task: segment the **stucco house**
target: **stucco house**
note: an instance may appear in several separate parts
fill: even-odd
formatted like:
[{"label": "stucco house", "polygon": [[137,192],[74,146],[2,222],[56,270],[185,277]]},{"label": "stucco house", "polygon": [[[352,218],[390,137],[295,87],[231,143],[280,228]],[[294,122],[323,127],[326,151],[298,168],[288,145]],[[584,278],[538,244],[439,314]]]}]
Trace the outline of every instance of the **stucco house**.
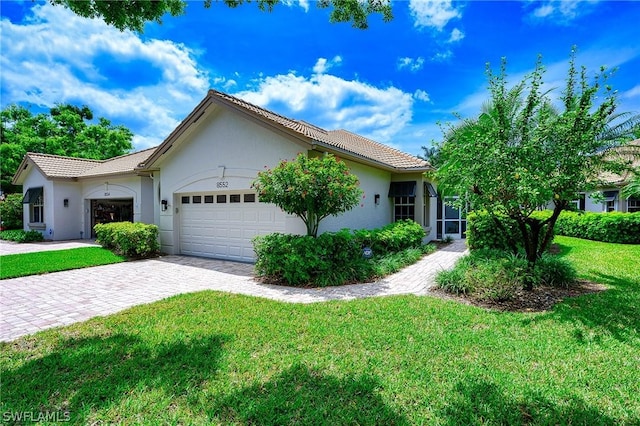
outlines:
[{"label": "stucco house", "polygon": [[305,233],[304,223],[296,217],[288,215],[276,206],[260,202],[251,184],[259,171],[274,167],[283,159],[294,159],[300,152],[313,157],[332,153],[347,163],[353,173],[358,176],[364,194],[359,205],[343,215],[327,218],[321,223],[320,232],[351,228],[374,228],[405,218],[413,219],[425,228],[428,240],[436,239],[445,230],[455,238],[464,235],[464,218],[454,218],[442,203],[439,215],[435,189],[423,174],[432,168],[426,161],[345,130],[326,130],[306,122],[288,118],[221,92],[210,90],[207,95],[164,141],[156,148],[104,161],[85,160],[28,153],[14,179],[15,184],[23,185],[25,209],[25,229],[38,229],[50,240],[90,238],[93,225],[104,221],[131,220],[159,225],[162,252],[245,261],[255,260],[251,241],[254,236],[274,232]]},{"label": "stucco house", "polygon": [[[626,198],[621,196],[620,192],[623,187],[629,183],[631,177],[631,173],[627,171],[621,175],[608,172],[603,173],[600,177],[603,185],[596,191],[602,193],[603,200],[598,197],[593,197],[595,191],[582,193],[579,199],[575,201],[577,210],[593,212],[627,212],[631,213],[640,211],[640,198],[632,197]],[[640,139],[636,139],[621,147],[613,149],[611,155],[614,155],[629,163],[632,168],[640,171]]]}]

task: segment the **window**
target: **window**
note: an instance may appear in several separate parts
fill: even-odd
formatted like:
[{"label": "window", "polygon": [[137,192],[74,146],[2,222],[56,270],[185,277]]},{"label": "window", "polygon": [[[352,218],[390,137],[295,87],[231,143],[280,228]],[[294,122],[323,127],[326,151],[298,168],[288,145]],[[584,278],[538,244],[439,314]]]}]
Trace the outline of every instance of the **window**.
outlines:
[{"label": "window", "polygon": [[234,194],[230,195],[230,203],[240,203],[241,198],[240,194]]},{"label": "window", "polygon": [[604,211],[607,212],[612,212],[616,211],[617,203],[618,193],[617,189],[612,191],[603,191],[603,195],[605,200],[604,203]]},{"label": "window", "polygon": [[226,203],[227,198],[226,194],[222,194],[224,195],[217,195],[216,200],[217,203]]},{"label": "window", "polygon": [[576,210],[581,211],[585,211],[585,193],[580,193],[578,199],[571,201],[570,204],[573,204]]},{"label": "window", "polygon": [[192,202],[195,204],[201,204],[202,202],[202,196],[193,196],[192,198]]},{"label": "window", "polygon": [[415,216],[415,197],[404,196],[394,197],[394,221],[397,221],[405,219],[409,219],[414,220]]},{"label": "window", "polygon": [[214,198],[213,195],[208,195],[204,196],[204,203],[209,204],[213,203],[214,202]]},{"label": "window", "polygon": [[25,194],[22,201],[23,204],[29,204],[29,223],[44,223],[44,206],[43,187],[36,187],[34,188],[29,188]]},{"label": "window", "polygon": [[247,203],[254,203],[255,201],[255,194],[244,194],[244,202]]},{"label": "window", "polygon": [[632,198],[634,197],[627,199],[627,210],[629,213],[640,212],[640,198]]}]

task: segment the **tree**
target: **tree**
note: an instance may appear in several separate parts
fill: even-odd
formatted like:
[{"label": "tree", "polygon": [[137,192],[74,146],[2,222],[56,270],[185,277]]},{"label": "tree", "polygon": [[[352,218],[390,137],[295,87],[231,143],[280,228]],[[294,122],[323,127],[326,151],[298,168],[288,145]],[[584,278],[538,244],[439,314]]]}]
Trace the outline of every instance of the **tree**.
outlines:
[{"label": "tree", "polygon": [[114,126],[106,118],[99,118],[97,124],[92,124],[88,121],[93,120],[93,114],[90,108],[86,106],[79,107],[69,104],[63,104],[50,108],[49,114],[42,113],[34,115],[24,107],[11,104],[0,112],[1,122],[0,153],[2,158],[0,186],[4,192],[13,192],[16,188],[10,183],[26,152],[33,152],[91,159],[106,159],[127,153],[132,149],[132,132],[121,125]]},{"label": "tree", "polygon": [[330,215],[336,216],[341,213],[350,210],[358,204],[362,192],[358,186],[358,178],[350,172],[346,164],[331,155],[327,155],[320,158],[311,158],[301,153],[294,161],[283,161],[275,168],[258,173],[257,179],[251,184],[258,192],[260,201],[275,204],[286,212],[300,217],[306,225],[308,235],[316,238],[320,221]]},{"label": "tree", "polygon": [[[49,0],[51,4],[64,6],[80,16],[88,18],[99,18],[122,31],[128,29],[133,31],[142,32],[147,22],[153,22],[162,23],[162,17],[166,14],[173,16],[178,16],[185,13],[186,0],[132,0],[128,1],[116,0]],[[374,13],[381,13],[386,23],[393,18],[390,0],[318,0],[317,5],[321,8],[333,7],[330,16],[330,22],[352,22],[352,26],[359,29],[368,29],[368,16]],[[281,0],[257,0],[256,2],[260,10],[271,12]],[[251,0],[222,0],[228,7],[235,8],[246,2],[250,4]],[[210,8],[212,0],[203,0],[204,8]]]},{"label": "tree", "polygon": [[[497,227],[504,229],[499,216],[505,215],[517,224],[519,235],[514,236],[505,231],[513,252],[517,254],[519,245],[524,248],[531,273],[526,286],[530,290],[533,285],[533,269],[537,260],[551,243],[555,223],[561,211],[567,209],[572,201],[578,198],[578,193],[595,188],[599,184],[598,176],[603,171],[620,171],[626,165],[606,154],[608,150],[629,136],[638,119],[627,114],[614,114],[617,103],[615,93],[606,83],[610,74],[603,67],[593,81],[589,83],[585,67],[579,73],[575,66],[575,49],[571,55],[566,86],[560,99],[561,107],[557,109],[549,98],[549,92],[541,92],[544,69],[539,58],[533,72],[510,89],[506,80],[506,60],[502,61],[501,71],[497,75],[487,66],[490,94],[490,100],[477,118],[464,120],[458,125],[445,129],[445,139],[440,152],[440,167],[436,174],[441,188],[447,193],[461,194],[460,205],[468,201],[473,209],[488,211]],[[547,220],[538,220],[531,215],[540,206],[553,204],[553,213]]]}]

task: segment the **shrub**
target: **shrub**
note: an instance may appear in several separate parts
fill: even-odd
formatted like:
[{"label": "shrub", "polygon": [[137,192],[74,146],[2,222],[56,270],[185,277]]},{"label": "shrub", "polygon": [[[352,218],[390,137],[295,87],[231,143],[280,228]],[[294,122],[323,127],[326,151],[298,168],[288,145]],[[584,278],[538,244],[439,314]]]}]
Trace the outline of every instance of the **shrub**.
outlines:
[{"label": "shrub", "polygon": [[[472,252],[458,261],[452,270],[440,272],[436,277],[437,286],[447,292],[457,294],[471,294],[478,299],[498,301],[511,299],[516,291],[523,288],[525,281],[530,273],[527,260],[522,255],[514,255],[508,251],[480,249]],[[573,266],[566,260],[550,254],[545,253],[536,263],[532,276],[538,285],[568,287],[575,281],[576,272]]]},{"label": "shrub", "polygon": [[[508,238],[504,231],[503,232],[495,222],[495,219],[486,212],[477,211],[468,213],[467,218],[467,244],[470,250],[486,249],[509,250]],[[511,235],[518,240],[519,232],[516,223],[505,216],[497,218]]]},{"label": "shrub", "polygon": [[[256,273],[270,281],[286,283],[295,286],[324,286],[339,285],[351,282],[361,282],[377,276],[385,276],[417,261],[422,255],[435,251],[435,246],[431,244],[423,246],[421,241],[425,234],[421,226],[412,221],[400,221],[380,229],[351,231],[344,229],[336,233],[327,232],[317,237],[283,234],[278,233],[255,237],[253,241],[256,254]],[[374,253],[374,259],[364,259],[362,251],[363,247],[371,247]]]},{"label": "shrub", "polygon": [[44,240],[43,235],[39,232],[35,230],[26,231],[22,230],[8,230],[0,232],[0,239],[5,240],[12,241],[20,243],[33,242],[39,242]]},{"label": "shrub", "polygon": [[466,280],[464,276],[464,268],[458,267],[454,267],[453,269],[440,271],[435,278],[436,286],[446,292],[458,295],[471,293],[473,289]]},{"label": "shrub", "polygon": [[19,192],[14,194],[8,194],[3,201],[0,201],[0,218],[2,222],[2,228],[7,230],[22,229],[23,227],[23,207],[22,200],[23,196]]},{"label": "shrub", "polygon": [[[607,213],[581,212],[563,211],[556,222],[555,233],[561,235],[599,241],[615,243],[640,244],[640,212],[632,213],[611,212]],[[550,216],[550,211],[536,212],[537,217],[544,218]]]},{"label": "shrub", "polygon": [[94,229],[96,233],[96,241],[104,247],[113,251],[117,254],[129,257],[143,258],[155,255],[160,250],[158,239],[158,227],[154,225],[140,223],[122,222],[113,222],[115,223],[99,224],[95,225]]},{"label": "shrub", "polygon": [[370,247],[373,251],[374,255],[382,256],[387,254],[401,251],[410,248],[417,248],[421,246],[425,233],[421,225],[412,220],[402,220],[387,225],[381,228],[370,230],[363,229],[354,231],[355,238],[361,247]]},{"label": "shrub", "polygon": [[347,230],[343,230],[337,233],[325,233],[316,238],[309,236],[305,236],[275,233],[254,238],[254,248],[257,259],[255,268],[258,275],[273,281],[283,281],[290,285],[298,286],[303,285],[317,285],[322,286],[337,285],[352,281],[359,281],[371,275],[372,268],[370,262],[363,258],[361,249],[351,233]]},{"label": "shrub", "polygon": [[546,253],[536,262],[535,272],[537,277],[542,284],[553,287],[569,287],[576,281],[577,273],[572,264],[568,260]]}]

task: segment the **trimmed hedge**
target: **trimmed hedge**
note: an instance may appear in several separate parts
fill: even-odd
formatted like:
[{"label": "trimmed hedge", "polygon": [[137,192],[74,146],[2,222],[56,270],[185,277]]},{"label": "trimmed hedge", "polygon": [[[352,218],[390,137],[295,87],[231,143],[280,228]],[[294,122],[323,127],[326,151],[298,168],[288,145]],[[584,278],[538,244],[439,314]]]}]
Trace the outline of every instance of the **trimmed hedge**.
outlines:
[{"label": "trimmed hedge", "polygon": [[[507,234],[499,228],[494,219],[487,212],[481,211],[470,212],[467,216],[467,244],[470,250],[487,249],[492,249],[510,251],[511,249],[508,243]],[[522,240],[521,233],[516,222],[505,216],[497,216],[508,234],[509,233],[512,237],[517,243]],[[522,245],[518,243],[518,249],[525,249]],[[541,238],[546,231],[546,227],[541,232]],[[533,216],[543,220],[543,217]]]},{"label": "trimmed hedge", "polygon": [[407,220],[398,221],[387,225],[381,228],[377,228],[372,230],[363,229],[354,231],[354,236],[356,240],[361,247],[370,247],[375,255],[383,255],[398,252],[410,248],[416,248],[422,246],[422,241],[425,236],[424,229],[419,224],[412,220]]},{"label": "trimmed hedge", "polygon": [[[632,213],[611,212],[606,213],[563,211],[558,218],[554,228],[554,234],[579,238],[613,243],[640,244],[640,212]],[[506,236],[498,227],[490,216],[485,212],[470,212],[467,217],[467,244],[471,250],[480,249],[490,249],[509,250]],[[501,222],[507,230],[515,236],[517,241],[520,239],[520,233],[515,222],[506,217],[500,217]],[[552,210],[533,212],[532,217],[543,220],[551,216]]]},{"label": "trimmed hedge", "polygon": [[12,241],[20,243],[39,242],[44,241],[43,234],[35,230],[26,231],[22,230],[7,230],[0,232],[0,239],[3,240]]},{"label": "trimmed hedge", "polygon": [[[605,242],[631,244],[640,244],[640,212],[632,213],[611,212],[605,213],[564,211],[560,215],[555,226],[555,233],[560,235]],[[535,212],[535,217],[544,218],[551,216],[551,211]]]},{"label": "trimmed hedge", "polygon": [[148,224],[125,222],[113,222],[115,223],[99,224],[95,225],[96,241],[102,245],[102,247],[109,249],[120,255],[137,258],[151,257],[157,254],[160,248],[158,240],[159,231],[157,226]]},{"label": "trimmed hedge", "polygon": [[[257,259],[255,269],[257,274],[272,282],[281,282],[295,286],[325,286],[364,281],[376,275],[378,270],[375,263],[363,257],[362,248],[367,247],[371,248],[376,259],[406,250],[420,248],[425,235],[421,226],[413,221],[400,221],[379,229],[371,230],[359,230],[352,233],[348,228],[335,233],[327,232],[316,237],[275,233],[256,237],[253,241]],[[390,259],[386,267],[406,264],[409,260],[407,256],[397,259]]]}]

